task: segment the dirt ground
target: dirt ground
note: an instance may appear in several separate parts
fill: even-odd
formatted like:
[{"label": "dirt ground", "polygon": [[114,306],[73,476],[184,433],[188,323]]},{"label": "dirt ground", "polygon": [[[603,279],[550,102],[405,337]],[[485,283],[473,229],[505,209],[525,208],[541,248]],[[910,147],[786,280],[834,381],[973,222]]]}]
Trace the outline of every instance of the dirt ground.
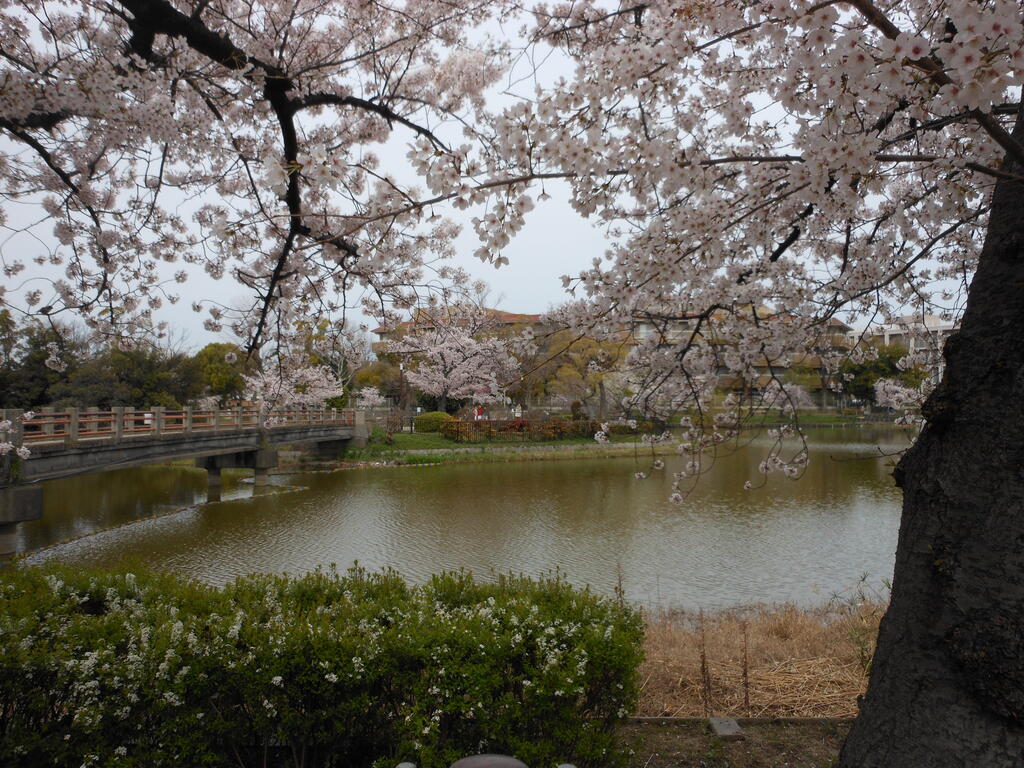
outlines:
[{"label": "dirt ground", "polygon": [[742,725],[744,739],[739,741],[725,741],[713,736],[704,721],[663,724],[643,723],[626,725],[621,733],[624,741],[635,753],[628,764],[629,768],[828,768],[835,763],[843,740],[849,730],[849,721],[827,723],[815,722],[804,724],[773,722]]}]

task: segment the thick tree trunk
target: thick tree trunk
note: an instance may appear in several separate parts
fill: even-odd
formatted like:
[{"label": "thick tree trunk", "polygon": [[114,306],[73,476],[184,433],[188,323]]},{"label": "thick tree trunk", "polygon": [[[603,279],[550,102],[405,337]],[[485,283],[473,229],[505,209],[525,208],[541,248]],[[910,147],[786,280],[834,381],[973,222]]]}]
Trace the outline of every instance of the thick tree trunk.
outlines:
[{"label": "thick tree trunk", "polygon": [[[840,768],[943,768],[947,766],[1018,767],[1024,764],[1024,182],[999,182],[993,199],[988,232],[959,333],[947,340],[945,377],[924,408],[927,423],[914,447],[902,459],[895,474],[905,498],[890,607],[882,623],[869,686],[856,723],[841,753]],[[1020,120],[1014,137],[1024,137]],[[1021,169],[1008,163],[1007,170],[1021,174]]]}]

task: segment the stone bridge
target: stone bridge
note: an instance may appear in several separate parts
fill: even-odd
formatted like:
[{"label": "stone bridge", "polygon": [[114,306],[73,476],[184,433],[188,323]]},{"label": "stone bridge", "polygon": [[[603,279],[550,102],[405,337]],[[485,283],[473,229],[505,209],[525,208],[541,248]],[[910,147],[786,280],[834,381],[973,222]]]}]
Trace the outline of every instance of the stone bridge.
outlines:
[{"label": "stone bridge", "polygon": [[2,415],[14,425],[8,440],[31,451],[28,459],[21,459],[13,452],[4,457],[0,478],[0,555],[12,552],[16,524],[42,516],[42,488],[37,482],[91,472],[188,459],[207,470],[212,497],[219,495],[222,468],[251,468],[256,486],[265,484],[268,470],[278,465],[276,446],[301,443],[317,443],[318,453],[335,458],[350,443],[364,443],[368,433],[361,410],[294,410],[263,412],[255,408],[171,410],[157,407],[149,409],[114,408],[106,411],[95,409],[43,410],[24,423],[17,421],[23,412],[7,409]]}]

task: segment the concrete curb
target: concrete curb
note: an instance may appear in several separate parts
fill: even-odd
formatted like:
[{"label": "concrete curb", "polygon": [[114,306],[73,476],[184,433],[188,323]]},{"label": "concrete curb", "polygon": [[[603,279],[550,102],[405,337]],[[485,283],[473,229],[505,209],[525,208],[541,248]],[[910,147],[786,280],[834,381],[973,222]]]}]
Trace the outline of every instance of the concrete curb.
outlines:
[{"label": "concrete curb", "polygon": [[[796,717],[735,717],[734,719],[740,726],[751,726],[775,724],[796,725],[847,725],[853,723],[854,718]],[[699,717],[632,717],[626,719],[626,723],[638,725],[646,724],[657,725],[694,725],[705,724],[709,723],[709,718]]]}]

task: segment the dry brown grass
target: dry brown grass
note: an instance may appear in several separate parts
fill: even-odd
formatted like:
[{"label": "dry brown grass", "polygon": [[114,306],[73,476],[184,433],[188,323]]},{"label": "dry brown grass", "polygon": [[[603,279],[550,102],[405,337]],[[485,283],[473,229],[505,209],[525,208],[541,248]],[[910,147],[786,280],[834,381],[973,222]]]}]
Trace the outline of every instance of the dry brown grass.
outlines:
[{"label": "dry brown grass", "polygon": [[826,607],[808,611],[791,605],[750,607],[703,615],[678,611],[647,615],[646,660],[641,669],[641,695],[638,716],[689,716],[726,715],[736,717],[851,717],[857,714],[857,697],[864,692],[879,621],[885,607],[882,602],[862,598],[845,602],[835,601]]}]

